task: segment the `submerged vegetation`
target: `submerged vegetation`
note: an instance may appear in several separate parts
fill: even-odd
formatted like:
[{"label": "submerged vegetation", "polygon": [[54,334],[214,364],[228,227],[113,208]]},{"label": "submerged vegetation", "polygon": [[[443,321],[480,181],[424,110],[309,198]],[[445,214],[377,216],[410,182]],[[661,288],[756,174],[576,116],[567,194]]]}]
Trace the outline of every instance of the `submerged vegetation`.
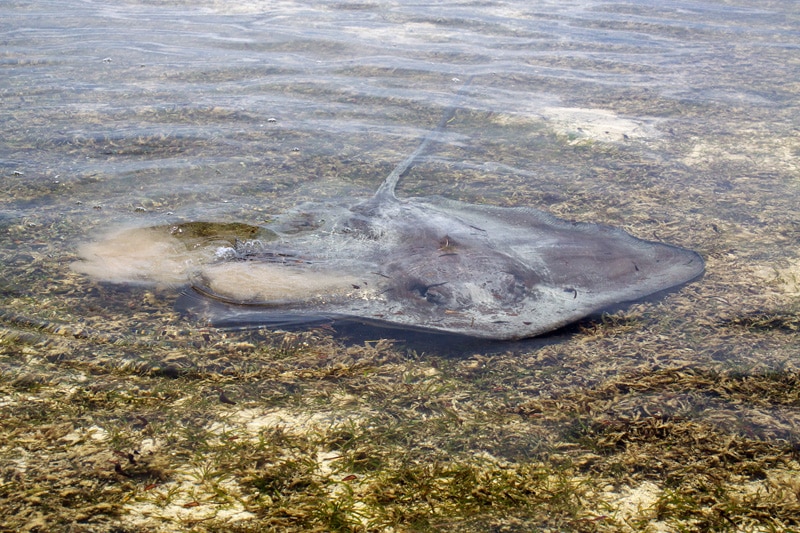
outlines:
[{"label": "submerged vegetation", "polygon": [[[791,197],[773,193],[759,213],[776,221],[772,226],[737,218],[741,213],[705,208],[703,195],[689,196],[676,207],[683,219],[654,219],[640,207],[661,186],[645,167],[635,187],[625,180],[604,184],[602,203],[587,192],[534,191],[498,176],[495,201],[546,203],[555,214],[585,220],[621,218],[632,232],[701,250],[708,263],[707,277],[660,301],[639,304],[584,322],[556,337],[537,342],[442,347],[426,337],[391,340],[391,332],[375,330],[376,337],[352,337],[326,325],[302,331],[224,331],[207,328],[175,313],[176,290],[96,284],[67,268],[74,255],[63,247],[85,233],[89,201],[61,209],[57,218],[2,218],[4,277],[0,286],[0,520],[3,530],[38,531],[478,531],[800,531],[800,401],[796,250],[784,245],[795,230],[786,213],[796,208]],[[189,247],[194,239],[233,239],[254,226],[216,225],[228,233],[209,235],[207,226],[183,225]],[[462,182],[492,175],[447,168],[442,177]],[[25,188],[21,177],[10,175],[3,179],[9,199]],[[754,177],[746,185],[766,196],[764,184]],[[608,158],[619,162],[630,155],[621,150]],[[147,206],[162,210],[170,198]],[[754,194],[743,185],[742,197]]]},{"label": "submerged vegetation", "polygon": [[[786,311],[735,320],[707,318],[700,310],[686,311],[700,289],[671,296],[666,304],[686,313],[655,318],[648,303],[583,324],[558,342],[533,346],[508,344],[452,355],[424,353],[392,340],[347,340],[326,327],[302,331],[222,331],[193,327],[171,311],[172,292],[95,286],[74,273],[64,273],[60,293],[36,300],[7,291],[0,340],[0,397],[5,415],[0,422],[0,505],[4,527],[15,530],[126,531],[442,531],[783,531],[800,528],[799,435],[797,431],[800,391],[795,365],[797,338]],[[752,353],[754,364],[715,362],[721,349],[745,342]],[[55,261],[42,256],[36,265],[18,269],[19,276],[54,268]],[[27,286],[53,283],[44,275]],[[679,337],[668,333],[679,319]],[[101,301],[112,307],[89,311]]]},{"label": "submerged vegetation", "polygon": [[[635,189],[626,181],[604,185],[602,205],[585,192],[530,191],[507,178],[497,198],[546,203],[555,214],[592,221],[601,205],[607,222],[624,215],[631,231],[700,250],[709,264],[706,277],[659,302],[642,303],[581,323],[557,337],[538,342],[451,346],[423,337],[391,340],[391,332],[375,330],[376,337],[352,337],[326,325],[302,331],[219,331],[175,313],[175,290],[95,284],[67,268],[74,257],[63,246],[86,232],[85,213],[92,201],[62,209],[57,218],[3,218],[0,335],[0,522],[5,531],[442,531],[800,531],[800,397],[796,251],[784,245],[793,225],[781,222],[793,207],[791,198],[773,195],[760,215],[776,219],[774,227],[739,220],[718,208],[704,211],[702,196],[689,196],[677,208],[684,214],[681,223],[657,221],[636,207],[658,188],[645,168]],[[209,226],[183,225],[187,239],[231,239],[253,226],[216,225],[231,234],[209,235]],[[8,198],[24,186],[19,175],[4,181]],[[445,170],[458,181],[480,177],[474,170]],[[765,194],[758,178],[748,183]]]},{"label": "submerged vegetation", "polygon": [[[360,14],[385,9],[373,3],[320,3],[333,31],[305,38],[309,16],[203,18],[216,9],[260,9],[256,3],[207,2],[188,20],[184,10],[150,12],[149,2],[51,8],[45,4],[4,7],[32,27],[8,33],[1,82],[5,117],[0,166],[0,532],[437,532],[800,532],[800,236],[797,83],[797,63],[790,17],[760,8],[666,10],[646,2],[598,5],[574,19],[555,2],[532,14],[538,29],[529,31],[515,14],[504,21],[493,3],[471,3],[468,8],[493,10],[484,25],[393,8],[383,32],[338,41]],[[541,341],[463,345],[386,330],[348,331],[326,324],[303,330],[217,330],[176,312],[177,289],[94,283],[69,268],[79,244],[123,221],[137,227],[177,228],[187,249],[208,239],[270,238],[257,228],[299,202],[370,193],[416,145],[416,133],[438,120],[458,70],[480,65],[464,110],[457,114],[434,151],[402,179],[403,196],[438,194],[472,203],[539,207],[561,218],[615,225],[643,239],[667,242],[700,252],[707,264],[706,277],[664,297],[591,318]],[[145,21],[148,42],[134,44],[133,22]],[[573,37],[549,32],[552,22],[579,30]],[[719,17],[719,24],[696,24],[697,13]],[[365,53],[364,63],[341,59]]]}]

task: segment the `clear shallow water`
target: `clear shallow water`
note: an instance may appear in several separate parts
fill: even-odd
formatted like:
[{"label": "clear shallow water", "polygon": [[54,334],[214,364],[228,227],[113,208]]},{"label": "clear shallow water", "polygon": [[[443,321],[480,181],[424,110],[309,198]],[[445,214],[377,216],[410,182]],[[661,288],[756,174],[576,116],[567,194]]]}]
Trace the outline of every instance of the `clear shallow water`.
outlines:
[{"label": "clear shallow water", "polygon": [[[370,195],[392,167],[410,153],[469,78],[459,114],[427,157],[401,184],[401,194],[439,194],[475,202],[550,208],[555,214],[629,227],[639,235],[702,249],[692,230],[719,226],[711,220],[752,223],[766,214],[759,206],[768,203],[790,221],[795,201],[797,16],[789,2],[764,8],[697,2],[668,4],[587,2],[536,4],[466,2],[450,5],[339,3],[316,7],[299,3],[213,3],[162,6],[137,3],[56,2],[6,5],[3,24],[2,91],[5,121],[0,156],[6,187],[2,220],[31,228],[58,225],[50,234],[64,244],[54,251],[68,257],[77,243],[121,224],[147,225],[184,220],[237,221],[256,224],[308,198]],[[667,223],[672,234],[656,233],[655,226]]]},{"label": "clear shallow water", "polygon": [[[354,181],[367,194],[394,164],[410,152],[467,77],[474,77],[463,104],[472,120],[452,127],[445,140],[448,146],[431,155],[438,167],[454,164],[500,170],[534,190],[593,180],[588,164],[612,167],[620,158],[586,150],[578,159],[552,133],[623,142],[603,148],[662,165],[659,171],[668,174],[681,154],[674,146],[694,135],[726,136],[751,123],[780,132],[793,128],[787,106],[796,100],[791,84],[797,45],[796,18],[790,2],[767,10],[712,3],[673,3],[660,7],[647,3],[556,2],[529,7],[522,3],[461,3],[441,7],[402,3],[341,3],[318,7],[297,3],[208,3],[160,6],[144,3],[48,2],[6,4],[3,20],[3,106],[6,119],[1,161],[6,174],[21,172],[20,186],[47,189],[4,205],[4,211],[29,216],[83,201],[89,221],[99,220],[90,203],[104,206],[103,224],[123,220],[138,203],[192,218],[236,216],[278,202],[289,205],[299,183],[335,195]],[[438,176],[421,183],[415,193],[453,192]],[[479,182],[462,184],[475,198],[496,193]],[[600,110],[612,116],[572,115],[563,108]],[[617,130],[605,126],[619,115],[627,121]]]},{"label": "clear shallow water", "polygon": [[[42,398],[26,397],[28,384],[51,384],[58,402],[89,385],[139,397],[152,391],[171,390],[151,408],[143,403],[139,411],[154,421],[183,417],[175,427],[200,428],[237,422],[202,402],[218,393],[202,388],[219,381],[252,411],[304,409],[321,418],[367,420],[369,427],[390,428],[373,410],[414,427],[420,443],[454,453],[448,459],[485,452],[518,465],[546,450],[599,465],[595,448],[584,449],[575,420],[598,434],[632,428],[633,438],[601,449],[611,460],[640,443],[639,421],[667,422],[695,436],[699,427],[746,457],[749,444],[766,441],[785,454],[796,453],[800,420],[796,395],[800,286],[800,61],[800,13],[795,1],[764,2],[555,2],[341,3],[251,2],[5,2],[0,8],[0,358],[3,382],[18,387],[2,397],[2,405],[21,412]],[[418,357],[377,342],[359,349],[332,343],[325,328],[298,335],[214,331],[173,311],[179,290],[99,284],[69,269],[81,244],[117,227],[209,220],[257,225],[305,200],[369,196],[438,121],[468,78],[460,109],[437,143],[400,183],[400,196],[439,194],[474,203],[535,206],[561,217],[617,225],[638,236],[697,250],[707,262],[707,276],[660,301],[638,304],[604,319],[582,323],[559,338],[514,344],[445,346],[416,338]],[[131,433],[128,413],[94,404],[74,424],[117,432],[139,447],[144,434]],[[656,435],[651,451],[618,460],[665,488],[655,464],[685,444]],[[51,475],[50,454],[30,455],[29,462]],[[370,330],[357,334],[362,342],[393,331]],[[457,406],[466,425],[436,405]],[[684,464],[701,460],[693,440]],[[617,470],[596,468],[600,475],[617,483]],[[672,478],[670,491],[685,490],[683,480]],[[744,463],[725,454],[734,470]]]},{"label": "clear shallow water", "polygon": [[[791,1],[759,7],[715,2],[679,2],[657,5],[647,2],[458,3],[437,6],[401,3],[337,3],[321,6],[292,2],[171,4],[79,2],[19,3],[4,6],[1,94],[5,129],[0,151],[4,195],[1,208],[9,264],[28,264],[28,257],[48,258],[45,269],[54,281],[82,282],[64,268],[80,243],[121,225],[145,226],[191,220],[234,221],[257,225],[303,200],[371,195],[392,167],[410,153],[469,79],[459,103],[461,110],[436,145],[402,182],[400,195],[439,194],[472,202],[541,207],[561,216],[622,226],[639,236],[697,249],[714,269],[716,258],[732,253],[738,263],[719,268],[738,281],[755,272],[789,306],[797,289],[797,134],[798,14]],[[38,297],[27,271],[9,271],[10,293]]]}]

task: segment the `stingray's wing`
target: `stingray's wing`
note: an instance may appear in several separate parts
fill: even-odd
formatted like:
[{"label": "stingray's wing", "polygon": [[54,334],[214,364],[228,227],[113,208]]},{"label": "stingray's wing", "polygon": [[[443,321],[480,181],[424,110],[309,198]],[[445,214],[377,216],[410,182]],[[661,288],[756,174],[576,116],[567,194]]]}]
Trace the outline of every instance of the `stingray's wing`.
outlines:
[{"label": "stingray's wing", "polygon": [[686,283],[704,272],[704,262],[696,252],[667,244],[638,239],[620,229],[598,224],[565,221],[542,211],[525,207],[501,207],[469,204],[444,198],[434,197],[426,200],[433,207],[448,212],[476,228],[486,232],[489,239],[499,248],[506,248],[538,267],[546,267],[553,282],[559,284],[597,294],[606,293],[611,301],[619,302],[633,300]]},{"label": "stingray's wing", "polygon": [[[499,338],[521,338],[546,332],[613,305],[636,300],[683,284],[701,275],[704,269],[703,261],[695,252],[677,247],[638,239],[618,229],[596,224],[568,222],[531,208],[507,208],[468,204],[443,198],[414,199],[426,209],[447,213],[485,236],[495,252],[515,257],[527,268],[534,290],[503,323],[476,324],[474,319],[470,325],[477,335]],[[454,326],[448,330],[457,331],[463,326]]]}]

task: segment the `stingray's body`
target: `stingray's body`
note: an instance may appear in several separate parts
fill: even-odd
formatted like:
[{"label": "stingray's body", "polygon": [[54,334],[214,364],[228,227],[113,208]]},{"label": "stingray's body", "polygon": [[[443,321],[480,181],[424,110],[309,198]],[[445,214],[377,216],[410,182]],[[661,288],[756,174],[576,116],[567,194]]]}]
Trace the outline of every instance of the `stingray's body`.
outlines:
[{"label": "stingray's body", "polygon": [[[225,261],[205,266],[194,279],[195,290],[227,305],[206,307],[211,322],[242,323],[268,323],[272,314],[278,320],[313,321],[320,318],[357,318],[411,328],[421,328],[494,339],[515,339],[540,335],[612,305],[633,300],[685,283],[703,272],[703,263],[697,254],[677,247],[639,240],[617,229],[599,225],[565,222],[531,208],[504,208],[468,204],[437,197],[402,199],[378,197],[349,209],[326,209],[324,223],[295,233],[291,219],[278,226],[291,233],[275,241],[242,246]],[[304,283],[311,292],[305,293],[264,286],[282,283],[282,278]]]},{"label": "stingray's body", "polygon": [[[173,262],[180,271],[174,277],[188,279],[199,298],[192,299],[192,311],[213,323],[261,325],[312,322],[322,319],[352,319],[414,329],[424,329],[492,339],[519,339],[545,333],[615,304],[631,301],[686,283],[703,273],[703,260],[694,252],[669,245],[639,240],[618,229],[592,224],[566,222],[527,207],[506,208],[469,204],[438,197],[400,199],[395,196],[396,183],[432,139],[429,134],[416,151],[395,169],[372,198],[353,205],[306,204],[261,230],[262,238],[240,241],[232,245],[207,240],[204,248],[216,250]],[[91,273],[91,262],[108,262],[111,254],[97,244],[81,253],[86,261],[78,269]],[[164,250],[187,248],[168,240],[177,238],[175,227],[150,230]],[[148,280],[146,263],[128,278]],[[107,264],[96,271],[108,272]]]}]

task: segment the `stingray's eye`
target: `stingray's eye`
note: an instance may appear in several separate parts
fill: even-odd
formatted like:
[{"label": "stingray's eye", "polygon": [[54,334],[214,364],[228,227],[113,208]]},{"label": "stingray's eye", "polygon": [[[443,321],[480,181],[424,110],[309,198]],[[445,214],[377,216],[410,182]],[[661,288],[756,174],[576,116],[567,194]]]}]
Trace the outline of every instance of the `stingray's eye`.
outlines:
[{"label": "stingray's eye", "polygon": [[439,287],[433,287],[426,290],[425,297],[428,302],[439,305],[443,304],[447,301],[447,297],[439,290]]},{"label": "stingray's eye", "polygon": [[448,297],[443,289],[444,283],[439,283],[430,285],[426,285],[421,283],[415,283],[410,287],[410,291],[418,295],[422,298],[424,298],[430,303],[440,305],[446,303],[448,299]]}]

